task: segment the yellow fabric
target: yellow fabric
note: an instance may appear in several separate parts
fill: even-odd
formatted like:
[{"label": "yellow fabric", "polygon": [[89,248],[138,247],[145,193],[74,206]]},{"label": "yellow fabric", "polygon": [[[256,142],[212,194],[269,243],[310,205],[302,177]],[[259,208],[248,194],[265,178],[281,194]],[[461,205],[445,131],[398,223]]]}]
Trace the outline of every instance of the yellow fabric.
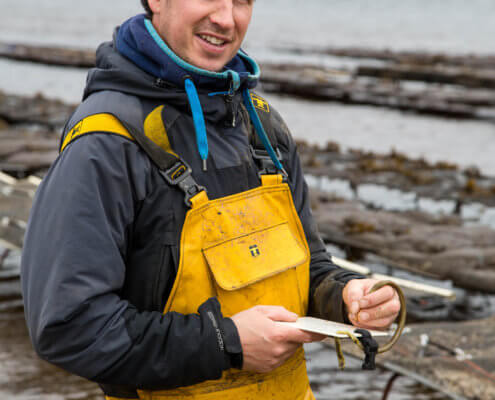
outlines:
[{"label": "yellow fabric", "polygon": [[267,186],[271,185],[275,185],[283,183],[283,179],[282,175],[277,174],[275,175],[261,175],[261,177],[262,185]]},{"label": "yellow fabric", "polygon": [[78,122],[66,136],[61,147],[60,152],[64,150],[68,144],[78,137],[91,133],[111,133],[120,135],[132,140],[134,140],[127,130],[115,116],[105,113],[100,113],[89,116]]},{"label": "yellow fabric", "polygon": [[144,124],[144,133],[148,138],[167,152],[177,156],[177,155],[172,149],[162,118],[162,113],[164,106],[162,105],[153,110],[146,118]]},{"label": "yellow fabric", "polygon": [[[307,314],[309,291],[309,270],[310,254],[301,223],[294,207],[289,187],[278,177],[263,178],[263,186],[245,192],[210,201],[204,192],[192,198],[192,207],[187,213],[181,236],[180,261],[177,277],[164,312],[196,313],[199,306],[210,297],[216,296],[220,302],[224,316],[230,316],[257,305],[280,305],[302,316]],[[291,359],[270,374],[258,374],[233,369],[224,372],[221,379],[174,390],[156,391],[139,391],[140,399],[183,399],[206,400],[218,399],[229,400],[259,399],[284,400],[288,399],[301,400],[313,399],[307,376],[302,346]]]},{"label": "yellow fabric", "polygon": [[[216,283],[223,289],[229,291],[240,289],[297,266],[306,260],[306,255],[303,248],[299,246],[286,222],[248,234],[205,248],[203,252]],[[280,243],[296,243],[293,247],[280,246]]]},{"label": "yellow fabric", "polygon": [[[308,386],[306,393],[304,397],[304,400],[316,400],[313,394],[311,389]],[[149,399],[149,400],[157,398],[152,395],[152,393],[149,392],[145,393],[141,393],[141,397],[140,399],[136,398],[136,400],[145,399]],[[128,398],[122,398],[109,396],[105,396],[105,400],[132,400]],[[283,392],[287,395],[286,399],[291,400],[293,399],[292,394],[292,392],[288,392],[285,388],[282,388]],[[176,396],[173,394],[169,394],[171,395],[167,397],[170,400],[171,397]],[[222,395],[221,399],[225,398]]]},{"label": "yellow fabric", "polygon": [[[132,400],[134,399],[124,398],[110,396],[105,396],[105,400]],[[139,398],[136,398],[136,400],[139,400]]]},{"label": "yellow fabric", "polygon": [[269,103],[264,99],[258,95],[251,92],[251,98],[253,102],[254,107],[263,111],[267,113],[271,112],[270,111]]}]

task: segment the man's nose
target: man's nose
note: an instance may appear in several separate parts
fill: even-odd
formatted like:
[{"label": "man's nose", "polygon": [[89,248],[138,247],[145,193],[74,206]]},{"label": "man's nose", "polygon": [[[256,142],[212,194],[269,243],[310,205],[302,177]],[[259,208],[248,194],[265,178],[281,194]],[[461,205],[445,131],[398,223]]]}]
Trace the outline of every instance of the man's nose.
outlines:
[{"label": "man's nose", "polygon": [[225,30],[231,30],[235,28],[234,11],[234,0],[218,0],[214,11],[210,15],[210,21]]}]

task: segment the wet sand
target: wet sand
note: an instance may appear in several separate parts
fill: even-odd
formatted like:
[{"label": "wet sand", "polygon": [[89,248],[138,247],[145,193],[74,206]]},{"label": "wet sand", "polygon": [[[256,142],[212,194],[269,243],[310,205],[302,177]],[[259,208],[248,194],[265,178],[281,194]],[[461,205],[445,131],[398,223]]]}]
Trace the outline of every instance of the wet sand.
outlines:
[{"label": "wet sand", "polygon": [[0,313],[0,396],[4,399],[17,399],[21,400],[36,399],[50,400],[69,399],[101,399],[99,388],[95,384],[65,372],[39,359],[32,348],[25,325],[23,313]]}]

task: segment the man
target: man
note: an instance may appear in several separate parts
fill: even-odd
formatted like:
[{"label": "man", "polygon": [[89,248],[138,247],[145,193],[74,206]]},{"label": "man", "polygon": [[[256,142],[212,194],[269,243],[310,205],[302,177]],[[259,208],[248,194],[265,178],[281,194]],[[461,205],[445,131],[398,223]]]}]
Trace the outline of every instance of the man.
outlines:
[{"label": "man", "polygon": [[40,187],[35,200],[25,240],[22,267],[22,279],[26,316],[33,345],[41,357],[73,373],[98,382],[109,399],[166,398],[224,399],[242,398],[313,399],[308,383],[301,345],[322,337],[282,325],[277,321],[293,321],[304,314],[351,323],[364,328],[386,328],[396,316],[400,305],[393,290],[388,287],[367,295],[374,282],[335,267],[317,233],[311,214],[307,190],[293,140],[277,112],[265,100],[249,91],[257,85],[259,66],[240,48],[253,11],[253,0],[149,0],[143,4],[149,15],[132,17],[115,32],[113,43],[104,43],[97,51],[97,67],[90,71],[82,103],[65,126],[60,153]]}]

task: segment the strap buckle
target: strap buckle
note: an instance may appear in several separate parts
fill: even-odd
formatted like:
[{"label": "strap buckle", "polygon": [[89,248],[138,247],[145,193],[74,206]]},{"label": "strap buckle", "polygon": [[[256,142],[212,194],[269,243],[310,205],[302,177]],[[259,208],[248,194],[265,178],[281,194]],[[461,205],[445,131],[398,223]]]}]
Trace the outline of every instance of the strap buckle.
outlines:
[{"label": "strap buckle", "polygon": [[[284,169],[278,170],[270,157],[268,153],[265,149],[256,149],[250,144],[250,149],[252,156],[256,161],[260,168],[257,175],[261,178],[262,175],[274,175],[279,174],[283,176],[283,181],[287,183],[288,175]],[[281,161],[283,158],[281,153],[278,147],[275,149],[277,158]]]},{"label": "strap buckle", "polygon": [[161,174],[170,185],[178,186],[184,193],[185,195],[184,201],[189,208],[192,204],[190,199],[202,191],[206,191],[206,188],[200,185],[196,182],[192,176],[192,170],[183,160],[179,160],[170,168],[166,170],[160,170]]},{"label": "strap buckle", "polygon": [[365,354],[365,359],[362,365],[363,370],[376,370],[375,359],[376,355],[378,351],[378,344],[375,339],[371,336],[370,332],[364,329],[356,329],[355,332],[361,334],[361,335],[358,339],[361,343],[363,345],[363,349]]}]

